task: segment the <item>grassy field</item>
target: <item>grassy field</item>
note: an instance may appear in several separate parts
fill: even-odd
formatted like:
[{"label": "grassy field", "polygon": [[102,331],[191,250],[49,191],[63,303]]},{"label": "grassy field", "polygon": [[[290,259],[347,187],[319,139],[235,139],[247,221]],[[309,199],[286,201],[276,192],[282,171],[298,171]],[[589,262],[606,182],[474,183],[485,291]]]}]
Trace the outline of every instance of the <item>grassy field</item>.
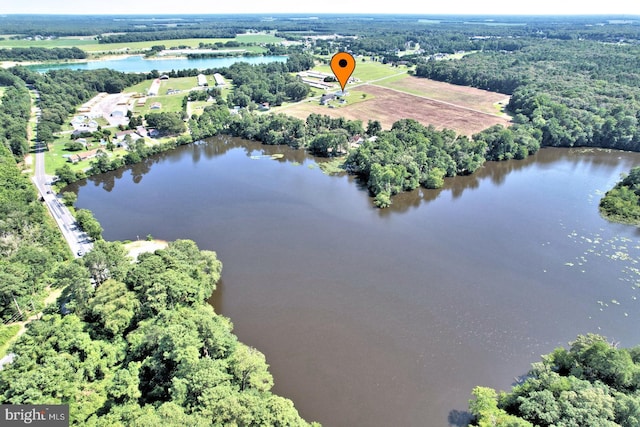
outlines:
[{"label": "grassy field", "polygon": [[[166,94],[167,90],[173,89],[174,90],[187,91],[187,92],[194,88],[197,88],[198,86],[196,77],[180,77],[178,78],[171,78],[168,80],[161,80],[159,94]],[[213,87],[214,81],[212,76],[207,76],[207,79]]]},{"label": "grassy field", "polygon": [[[231,40],[243,43],[279,43],[282,39],[269,34],[248,34],[246,35],[239,35],[233,39],[217,38],[161,40],[137,42],[131,42],[100,44],[93,37],[79,38],[71,38],[67,37],[51,40],[11,40],[7,38],[0,40],[0,48],[7,47],[45,47],[49,48],[60,47],[78,47],[90,53],[101,52],[111,52],[122,51],[126,49],[137,51],[150,49],[153,45],[163,45],[167,48],[183,46],[188,46],[196,49],[200,43],[213,43],[220,42],[225,43]],[[256,52],[262,52],[265,50],[257,46],[249,46],[236,48]]]},{"label": "grassy field", "polygon": [[[133,112],[139,115],[144,115],[155,112],[167,112],[182,111],[182,104],[183,98],[188,94],[184,93],[178,93],[178,94],[147,97],[146,104],[142,107],[135,106]],[[151,107],[156,102],[161,103],[161,108],[152,110]]]},{"label": "grassy field", "polygon": [[202,114],[204,110],[205,107],[210,105],[214,105],[213,102],[201,101],[192,101],[194,102],[189,102],[188,108],[189,116],[190,117],[194,114],[198,116]]},{"label": "grassy field", "polygon": [[[426,125],[432,124],[439,129],[448,128],[465,135],[470,135],[495,124],[508,125],[510,119],[502,110],[508,99],[507,95],[410,76],[406,67],[395,67],[368,60],[364,62],[357,62],[353,76],[361,81],[356,83],[347,85],[347,89],[351,94],[346,105],[333,102],[334,108],[322,107],[315,99],[308,102],[286,105],[281,108],[282,112],[305,120],[310,113],[324,114],[334,117],[343,117],[353,120],[361,120],[364,124],[369,120],[378,120],[386,130],[396,121],[403,118],[412,118]],[[329,65],[323,64],[314,68],[315,71],[331,73]]]},{"label": "grassy field", "polygon": [[492,114],[500,114],[501,107],[498,103],[505,103],[509,99],[508,95],[483,90],[469,87],[449,84],[428,79],[410,76],[399,79],[393,78],[384,80],[376,83],[376,85],[398,90],[415,95],[422,96],[468,108]]},{"label": "grassy field", "polygon": [[319,105],[319,99],[310,99],[304,102],[284,104],[280,107],[276,107],[270,111],[280,114],[280,112],[304,119],[311,113],[325,113],[325,110],[330,110],[334,112],[343,110],[349,107],[362,102],[373,100],[375,96],[356,89],[352,90],[348,90],[348,95],[343,97],[347,102],[342,104],[338,101],[332,101],[328,104],[333,106],[332,107]]},{"label": "grassy field", "polygon": [[132,86],[128,87],[123,90],[123,93],[129,93],[131,92],[144,94],[146,95],[153,81],[154,80],[146,80],[142,82]]},{"label": "grassy field", "polygon": [[73,38],[61,38],[53,40],[10,40],[6,35],[4,40],[0,40],[0,48],[11,47],[44,47],[48,48],[61,47],[73,47],[75,46],[84,49],[84,46],[93,45],[97,45],[97,41],[92,38],[94,37],[87,37],[83,39]]},{"label": "grassy field", "polygon": [[[393,67],[389,65],[367,60],[364,62],[357,60],[355,69],[352,76],[363,82],[369,82],[375,80],[386,78],[396,75],[407,74],[408,68],[404,66],[398,67]],[[328,64],[324,64],[314,67],[314,71],[325,72],[323,73],[333,74]]]}]

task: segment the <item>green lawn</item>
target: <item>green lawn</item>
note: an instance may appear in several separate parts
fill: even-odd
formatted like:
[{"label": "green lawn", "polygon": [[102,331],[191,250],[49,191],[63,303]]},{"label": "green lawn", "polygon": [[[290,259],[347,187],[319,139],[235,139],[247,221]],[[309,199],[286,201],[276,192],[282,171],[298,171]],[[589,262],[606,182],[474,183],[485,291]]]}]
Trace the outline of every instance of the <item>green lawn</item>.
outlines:
[{"label": "green lawn", "polygon": [[142,82],[132,86],[128,87],[123,90],[123,93],[130,93],[128,92],[140,93],[146,95],[153,81],[154,80],[146,80]]},{"label": "green lawn", "polygon": [[[393,67],[389,65],[367,60],[364,62],[359,58],[357,58],[356,66],[352,76],[364,82],[383,78],[407,72],[407,68],[403,66],[399,67]],[[314,71],[317,71],[332,74],[329,64],[321,64],[314,67]]]},{"label": "green lawn", "polygon": [[[49,144],[49,151],[45,152],[45,173],[49,175],[55,175],[55,170],[67,164],[75,171],[80,171],[89,167],[89,164],[92,159],[73,164],[67,161],[67,159],[62,155],[71,155],[80,153],[81,151],[70,152],[70,151],[64,149],[64,144],[71,141],[70,134],[64,134],[62,135],[58,135],[56,141],[53,143]],[[92,150],[100,147],[98,143],[93,142],[91,138],[86,138],[90,145],[87,149]]]},{"label": "green lawn", "polygon": [[194,101],[189,103],[189,109],[192,116],[193,114],[198,115],[198,116],[202,114],[205,107],[210,105],[214,105],[214,103],[213,102],[201,101]]},{"label": "green lawn", "polygon": [[[186,94],[187,93],[179,93],[179,94],[148,97],[145,105],[142,107],[134,106],[134,114],[144,115],[143,116],[151,112],[175,112],[182,111],[182,101]],[[161,102],[161,108],[152,110],[151,105],[156,102]]]},{"label": "green lawn", "polygon": [[[188,91],[198,86],[197,82],[197,78],[195,77],[187,77],[171,78],[167,80],[161,80],[159,94],[166,94],[167,90],[171,89],[175,90]],[[212,76],[207,76],[207,80],[211,85],[215,84]]]}]

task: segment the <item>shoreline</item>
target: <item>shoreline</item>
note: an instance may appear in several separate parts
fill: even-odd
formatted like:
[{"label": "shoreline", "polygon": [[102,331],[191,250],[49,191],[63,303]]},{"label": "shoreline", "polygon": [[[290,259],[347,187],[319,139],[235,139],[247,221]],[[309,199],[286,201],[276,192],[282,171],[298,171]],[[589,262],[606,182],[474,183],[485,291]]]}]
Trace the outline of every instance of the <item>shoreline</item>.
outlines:
[{"label": "shoreline", "polygon": [[76,63],[98,62],[106,60],[113,60],[126,59],[135,56],[143,56],[143,54],[124,53],[122,54],[109,54],[98,57],[100,58],[93,57],[89,57],[85,59],[72,59],[48,61],[0,61],[0,67],[5,69],[20,65],[23,66],[42,65],[67,63],[71,64]]}]

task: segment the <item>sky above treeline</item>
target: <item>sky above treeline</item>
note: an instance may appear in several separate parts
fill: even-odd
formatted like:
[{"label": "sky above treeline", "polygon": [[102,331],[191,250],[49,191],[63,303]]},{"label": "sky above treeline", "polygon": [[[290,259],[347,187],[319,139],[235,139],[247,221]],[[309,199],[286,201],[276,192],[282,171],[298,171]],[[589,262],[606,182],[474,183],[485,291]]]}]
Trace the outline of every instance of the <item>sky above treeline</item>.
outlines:
[{"label": "sky above treeline", "polygon": [[0,0],[0,14],[76,14],[80,15],[97,14],[142,14],[149,15],[172,14],[240,14],[325,13],[404,14],[475,14],[488,15],[503,14],[548,15],[615,14],[640,15],[640,0],[581,1],[535,0],[491,0],[419,1],[415,0],[371,1],[322,0],[318,1],[280,0],[241,1],[212,1],[194,0],[190,1],[136,0]]}]

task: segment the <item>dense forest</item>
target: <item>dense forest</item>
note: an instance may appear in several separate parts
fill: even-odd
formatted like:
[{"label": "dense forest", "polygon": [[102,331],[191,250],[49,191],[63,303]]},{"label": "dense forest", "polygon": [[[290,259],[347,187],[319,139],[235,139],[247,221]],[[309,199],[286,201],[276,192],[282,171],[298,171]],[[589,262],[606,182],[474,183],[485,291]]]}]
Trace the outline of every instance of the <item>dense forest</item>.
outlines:
[{"label": "dense forest", "polygon": [[37,192],[27,176],[18,169],[14,158],[5,145],[0,144],[0,318],[4,321],[11,319],[20,319],[25,311],[41,309],[49,276],[55,264],[70,257],[70,253],[52,219],[38,199]]},{"label": "dense forest", "polygon": [[640,346],[628,349],[618,347],[601,336],[589,334],[577,338],[568,349],[558,348],[550,354],[543,356],[541,361],[533,364],[524,381],[509,392],[497,394],[492,388],[476,387],[473,391],[475,399],[470,401],[469,410],[475,418],[474,425],[481,426],[541,427],[552,426],[616,426],[631,427],[640,425]]},{"label": "dense forest", "polygon": [[486,160],[507,160],[512,158],[521,159],[537,151],[540,145],[525,129],[518,126],[507,128],[497,125],[476,135],[471,139],[456,134],[450,130],[439,131],[431,126],[426,127],[412,119],[405,119],[394,123],[390,131],[383,131],[377,134],[375,139],[368,140],[350,152],[345,162],[346,169],[361,176],[366,183],[369,190],[375,197],[375,204],[379,207],[388,207],[391,203],[391,196],[402,191],[409,191],[421,186],[434,189],[442,187],[444,177],[474,173]]},{"label": "dense forest", "polygon": [[214,252],[199,250],[193,241],[180,240],[169,244],[166,249],[140,255],[133,264],[121,243],[97,241],[93,250],[79,260],[57,264],[49,274],[53,286],[64,289],[57,305],[47,310],[41,320],[32,323],[25,334],[13,347],[16,357],[12,364],[0,372],[0,395],[3,403],[66,403],[70,405],[71,425],[96,426],[132,425],[200,426],[221,425],[308,425],[298,414],[291,401],[270,393],[273,381],[262,353],[239,342],[233,333],[231,321],[215,313],[207,301],[219,280],[222,265]]},{"label": "dense forest", "polygon": [[27,127],[31,112],[31,99],[28,91],[23,81],[5,70],[0,70],[0,86],[4,86],[4,94],[0,103],[0,144],[7,148],[15,157],[15,161],[21,161],[29,149],[29,144],[27,132]]},{"label": "dense forest", "polygon": [[606,218],[612,221],[631,224],[640,225],[640,167],[635,167],[619,182],[612,189],[607,192],[601,200],[599,206],[601,214]]},{"label": "dense forest", "polygon": [[534,131],[540,133],[540,143],[544,146],[592,146],[636,151],[640,149],[640,45],[610,44],[585,40],[534,40],[517,50],[493,52],[483,51],[468,55],[458,61],[430,61],[416,67],[417,76],[506,93],[512,95],[508,108],[514,114],[516,123],[529,124]]}]

